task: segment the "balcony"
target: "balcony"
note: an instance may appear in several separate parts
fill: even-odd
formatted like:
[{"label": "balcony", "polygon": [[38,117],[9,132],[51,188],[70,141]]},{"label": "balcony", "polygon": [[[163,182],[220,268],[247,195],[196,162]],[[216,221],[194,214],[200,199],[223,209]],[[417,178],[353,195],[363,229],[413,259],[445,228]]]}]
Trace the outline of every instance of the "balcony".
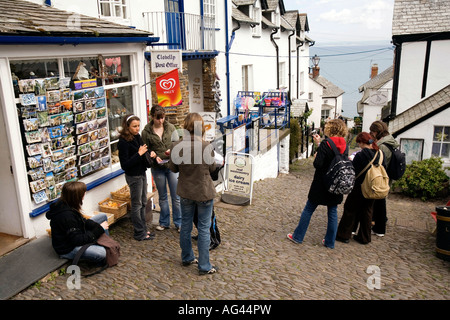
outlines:
[{"label": "balcony", "polygon": [[155,50],[179,49],[185,51],[215,51],[215,19],[208,17],[186,13],[160,12],[143,12],[146,27],[148,31],[152,32],[154,37],[160,37],[159,45],[152,47]]}]

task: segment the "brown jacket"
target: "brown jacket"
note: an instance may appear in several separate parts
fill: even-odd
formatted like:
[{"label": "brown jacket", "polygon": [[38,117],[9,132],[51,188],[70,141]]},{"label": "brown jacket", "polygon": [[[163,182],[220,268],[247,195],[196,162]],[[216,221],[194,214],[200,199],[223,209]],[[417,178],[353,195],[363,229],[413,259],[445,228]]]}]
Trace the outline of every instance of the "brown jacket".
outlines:
[{"label": "brown jacket", "polygon": [[171,155],[169,163],[169,167],[174,173],[179,172],[177,191],[177,195],[183,198],[202,202],[210,200],[214,198],[216,193],[213,181],[210,174],[215,171],[216,165],[214,159],[214,150],[212,145],[208,142],[199,139],[183,140],[175,143],[171,151]]}]

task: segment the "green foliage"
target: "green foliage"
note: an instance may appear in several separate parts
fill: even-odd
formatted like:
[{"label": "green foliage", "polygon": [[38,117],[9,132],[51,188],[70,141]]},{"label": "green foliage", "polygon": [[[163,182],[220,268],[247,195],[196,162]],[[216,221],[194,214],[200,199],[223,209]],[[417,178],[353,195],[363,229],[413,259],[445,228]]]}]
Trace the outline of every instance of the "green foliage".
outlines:
[{"label": "green foliage", "polygon": [[448,184],[449,178],[446,174],[442,166],[443,164],[443,160],[437,157],[434,157],[420,161],[413,161],[411,164],[407,165],[405,172],[402,178],[393,183],[393,188],[399,187],[405,195],[415,198],[419,197],[424,201],[430,198],[436,197],[444,188],[448,188]]},{"label": "green foliage", "polygon": [[300,142],[300,126],[298,120],[294,118],[290,118],[290,132],[289,153],[289,159],[292,164],[293,159],[294,160],[299,148]]}]

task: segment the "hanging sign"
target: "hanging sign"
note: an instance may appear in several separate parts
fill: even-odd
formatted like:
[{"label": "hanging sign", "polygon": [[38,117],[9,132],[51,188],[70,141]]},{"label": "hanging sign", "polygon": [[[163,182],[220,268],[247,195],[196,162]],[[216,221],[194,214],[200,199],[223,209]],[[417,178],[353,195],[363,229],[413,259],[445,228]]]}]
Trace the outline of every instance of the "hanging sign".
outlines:
[{"label": "hanging sign", "polygon": [[165,108],[166,114],[176,114],[177,106],[182,104],[182,100],[179,79],[178,73],[178,69],[175,69],[161,76],[156,78],[156,91],[159,105]]},{"label": "hanging sign", "polygon": [[151,68],[152,72],[169,72],[175,68],[179,70],[178,71],[182,72],[182,50],[151,50]]},{"label": "hanging sign", "polygon": [[216,120],[216,116],[215,112],[199,112],[203,119],[205,128],[205,135],[204,139],[207,141],[212,141],[215,139],[216,129],[216,123],[215,118]]}]

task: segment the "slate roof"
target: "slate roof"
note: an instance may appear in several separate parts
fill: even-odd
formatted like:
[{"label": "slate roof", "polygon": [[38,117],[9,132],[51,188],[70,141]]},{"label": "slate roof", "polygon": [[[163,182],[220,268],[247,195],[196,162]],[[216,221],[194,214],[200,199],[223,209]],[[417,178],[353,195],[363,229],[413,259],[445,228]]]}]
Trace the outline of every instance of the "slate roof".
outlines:
[{"label": "slate roof", "polygon": [[261,23],[257,22],[249,17],[244,13],[237,8],[232,8],[232,18],[242,23],[245,23],[258,25]]},{"label": "slate roof", "polygon": [[450,31],[450,0],[395,0],[393,13],[392,30],[392,35],[397,36],[414,34],[435,33],[446,32]]},{"label": "slate roof", "polygon": [[301,27],[301,30],[310,32],[309,25],[307,15],[306,13],[300,13],[299,15]]},{"label": "slate roof", "polygon": [[439,91],[425,99],[398,115],[392,120],[390,120],[388,125],[390,133],[396,135],[420,122],[431,114],[434,114],[450,107],[450,84]]},{"label": "slate roof", "polygon": [[394,72],[393,65],[392,65],[379,74],[368,81],[359,87],[359,92],[361,92],[367,89],[377,89],[381,87],[387,82],[393,78],[393,70]]},{"label": "slate roof", "polygon": [[316,82],[320,84],[324,87],[323,94],[323,98],[336,98],[346,92],[331,82],[327,79],[320,75],[312,79],[316,81]]},{"label": "slate roof", "polygon": [[55,8],[37,4],[21,0],[0,0],[0,35],[43,36],[75,36],[79,37],[90,36],[100,36],[104,37],[113,36],[145,36],[152,35],[151,32],[135,29],[125,26],[85,15],[81,15]]}]

